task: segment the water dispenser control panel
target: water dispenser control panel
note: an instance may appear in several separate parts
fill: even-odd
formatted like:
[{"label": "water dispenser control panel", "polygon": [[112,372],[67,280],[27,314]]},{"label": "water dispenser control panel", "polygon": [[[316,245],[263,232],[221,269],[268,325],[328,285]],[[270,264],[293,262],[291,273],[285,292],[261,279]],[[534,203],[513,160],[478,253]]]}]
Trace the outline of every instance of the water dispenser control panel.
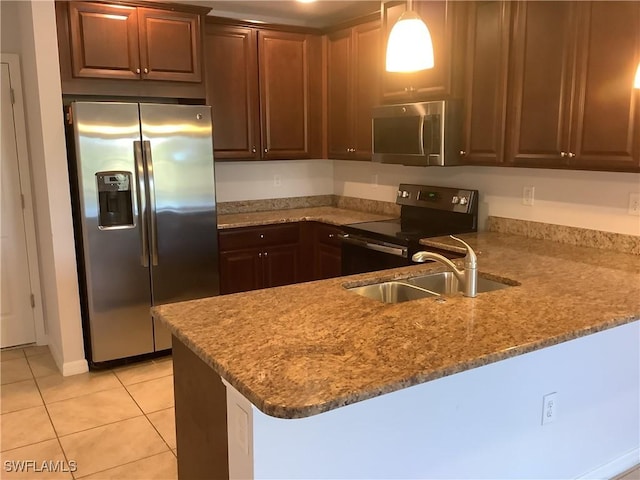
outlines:
[{"label": "water dispenser control panel", "polygon": [[131,172],[122,171],[96,172],[96,177],[99,201],[99,213],[98,224],[100,229],[121,228],[134,227],[134,216],[132,198],[132,176]]}]

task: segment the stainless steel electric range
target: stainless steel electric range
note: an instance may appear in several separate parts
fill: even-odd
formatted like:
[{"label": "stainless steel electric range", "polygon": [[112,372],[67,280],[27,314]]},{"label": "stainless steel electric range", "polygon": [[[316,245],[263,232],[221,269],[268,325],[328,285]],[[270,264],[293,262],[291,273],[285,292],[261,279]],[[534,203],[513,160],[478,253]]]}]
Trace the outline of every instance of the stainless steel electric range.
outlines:
[{"label": "stainless steel electric range", "polygon": [[344,232],[342,239],[342,274],[347,275],[403,266],[413,264],[411,258],[414,252],[425,249],[419,245],[419,240],[423,238],[477,231],[478,213],[478,191],[458,188],[401,184],[397,193],[396,203],[401,206],[401,216],[397,219],[350,224],[342,227]]}]

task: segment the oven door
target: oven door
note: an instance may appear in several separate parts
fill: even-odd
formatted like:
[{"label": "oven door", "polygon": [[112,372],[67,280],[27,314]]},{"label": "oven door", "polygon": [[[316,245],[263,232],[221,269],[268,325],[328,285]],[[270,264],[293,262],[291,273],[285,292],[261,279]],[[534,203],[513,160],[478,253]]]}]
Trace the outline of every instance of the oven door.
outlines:
[{"label": "oven door", "polygon": [[349,234],[342,236],[342,275],[348,275],[368,272],[404,266],[409,265],[413,263],[409,257],[407,246],[398,245]]}]

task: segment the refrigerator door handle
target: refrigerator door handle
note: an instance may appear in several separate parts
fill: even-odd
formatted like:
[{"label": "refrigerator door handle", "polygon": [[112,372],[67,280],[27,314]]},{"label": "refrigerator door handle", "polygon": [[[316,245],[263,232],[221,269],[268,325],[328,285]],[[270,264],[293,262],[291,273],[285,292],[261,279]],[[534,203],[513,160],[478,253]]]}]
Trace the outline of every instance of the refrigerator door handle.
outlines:
[{"label": "refrigerator door handle", "polygon": [[151,251],[152,266],[157,266],[159,261],[158,251],[157,228],[156,207],[154,178],[152,154],[150,141],[144,139],[143,143],[144,157],[146,162],[146,166],[149,190],[150,223]]},{"label": "refrigerator door handle", "polygon": [[138,223],[140,227],[141,235],[141,264],[144,268],[149,266],[149,261],[147,221],[146,222],[147,212],[146,192],[145,181],[145,172],[143,162],[142,147],[140,141],[134,141],[134,156],[136,172],[136,177],[138,185],[136,196],[138,214],[137,212]]}]

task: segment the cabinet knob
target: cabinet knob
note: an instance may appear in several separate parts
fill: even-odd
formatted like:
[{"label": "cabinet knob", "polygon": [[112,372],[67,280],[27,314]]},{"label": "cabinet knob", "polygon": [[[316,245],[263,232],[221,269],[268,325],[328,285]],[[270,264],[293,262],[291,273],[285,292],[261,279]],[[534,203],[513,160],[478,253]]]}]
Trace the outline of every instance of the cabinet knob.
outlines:
[{"label": "cabinet knob", "polygon": [[256,153],[257,151],[256,147],[254,146],[253,145],[252,152],[252,153]]},{"label": "cabinet knob", "polygon": [[264,256],[267,257],[268,256],[268,252],[264,252]]},{"label": "cabinet knob", "polygon": [[405,87],[404,90],[406,92],[412,93],[416,91],[415,87],[411,87],[413,86],[409,87]]},{"label": "cabinet knob", "polygon": [[462,150],[458,153],[462,156],[466,156],[467,154],[467,152],[463,150]]},{"label": "cabinet knob", "polygon": [[329,233],[328,238],[334,238],[335,235],[334,234],[330,234]]},{"label": "cabinet knob", "polygon": [[561,157],[563,158],[567,157],[567,153],[563,151],[561,151],[560,154]]},{"label": "cabinet knob", "polygon": [[569,152],[568,155],[569,158],[573,158],[577,155],[575,153],[571,152]]},{"label": "cabinet knob", "polygon": [[144,73],[147,74],[149,73],[149,69],[145,67],[144,69]]},{"label": "cabinet knob", "polygon": [[140,74],[141,72],[140,68],[137,68],[135,72],[135,73]]},{"label": "cabinet knob", "polygon": [[263,239],[264,239],[264,234],[260,234],[260,238]]},{"label": "cabinet knob", "polygon": [[262,254],[261,251],[259,254],[259,258],[262,258]]}]

